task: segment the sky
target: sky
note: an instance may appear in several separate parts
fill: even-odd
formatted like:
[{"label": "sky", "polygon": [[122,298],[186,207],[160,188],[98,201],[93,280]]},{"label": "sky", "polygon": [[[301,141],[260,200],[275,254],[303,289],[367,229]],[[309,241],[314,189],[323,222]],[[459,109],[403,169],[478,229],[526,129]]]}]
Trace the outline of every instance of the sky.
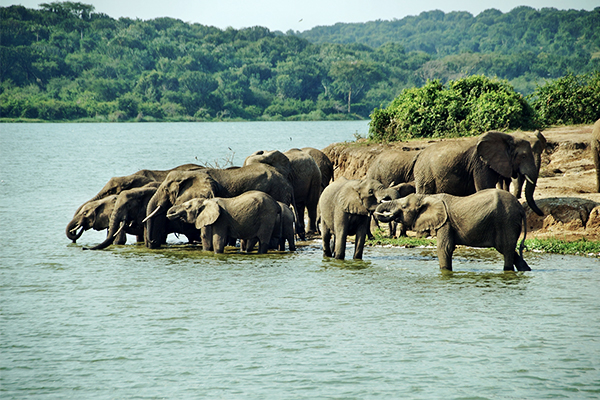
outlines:
[{"label": "sky", "polygon": [[[267,27],[272,31],[304,31],[320,25],[333,25],[339,22],[345,23],[400,19],[410,15],[417,15],[425,11],[440,10],[446,13],[454,11],[467,11],[475,16],[486,9],[495,8],[505,13],[518,6],[524,5],[538,9],[548,7],[564,10],[571,9],[590,11],[600,6],[600,0],[504,0],[500,1],[482,0],[288,0],[74,0],[82,3],[94,5],[96,12],[102,12],[113,18],[126,17],[145,20],[161,17],[172,17],[186,22],[214,26],[223,29],[230,27],[237,29],[255,26]],[[0,0],[0,6],[22,5],[28,8],[38,8],[39,3],[50,3],[58,0]]]}]

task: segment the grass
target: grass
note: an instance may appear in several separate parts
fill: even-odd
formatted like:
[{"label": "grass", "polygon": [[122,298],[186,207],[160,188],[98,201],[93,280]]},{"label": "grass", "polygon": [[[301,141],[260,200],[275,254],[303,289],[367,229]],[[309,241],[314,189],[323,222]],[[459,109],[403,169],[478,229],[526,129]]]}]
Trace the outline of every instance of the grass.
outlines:
[{"label": "grass", "polygon": [[[587,256],[600,258],[600,241],[589,241],[584,238],[576,241],[565,241],[554,238],[544,239],[539,239],[527,239],[525,242],[525,251],[534,251],[554,254]],[[374,239],[367,241],[367,245],[374,246],[393,246],[409,248],[420,247],[436,247],[436,239],[426,238],[402,237],[397,239],[393,238],[384,237],[380,231],[374,233]]]}]

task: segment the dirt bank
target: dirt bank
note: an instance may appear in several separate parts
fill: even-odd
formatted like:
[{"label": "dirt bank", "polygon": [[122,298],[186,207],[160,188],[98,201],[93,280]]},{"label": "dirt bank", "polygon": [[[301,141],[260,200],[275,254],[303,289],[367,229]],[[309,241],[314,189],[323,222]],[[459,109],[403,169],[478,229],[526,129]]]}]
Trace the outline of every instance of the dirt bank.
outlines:
[{"label": "dirt bank", "polygon": [[[542,132],[547,140],[547,146],[542,156],[542,164],[534,198],[546,216],[540,217],[533,213],[525,206],[528,216],[528,237],[554,237],[565,240],[576,240],[582,238],[589,240],[600,240],[600,193],[594,193],[595,185],[595,170],[589,145],[593,125],[574,126],[550,128]],[[351,179],[358,179],[364,177],[370,164],[376,156],[384,150],[392,148],[408,150],[421,149],[438,140],[419,140],[386,144],[368,144],[364,139],[354,143],[338,143],[330,145],[323,150],[335,164],[335,178],[342,176]],[[441,139],[445,140],[462,140],[460,139]]]}]

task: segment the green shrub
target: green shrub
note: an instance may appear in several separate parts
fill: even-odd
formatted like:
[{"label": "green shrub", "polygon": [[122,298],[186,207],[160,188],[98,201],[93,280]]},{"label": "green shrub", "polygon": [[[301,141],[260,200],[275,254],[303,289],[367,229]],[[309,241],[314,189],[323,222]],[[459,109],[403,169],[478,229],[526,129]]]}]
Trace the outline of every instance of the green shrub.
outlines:
[{"label": "green shrub", "polygon": [[588,124],[593,123],[600,118],[600,72],[597,71],[591,74],[577,76],[570,74],[537,87],[535,91],[530,97],[532,106],[536,112],[539,122],[543,125],[551,125]]},{"label": "green shrub", "polygon": [[371,116],[369,138],[376,141],[394,141],[416,138],[477,135],[489,130],[527,128],[534,127],[534,113],[523,97],[514,91],[507,81],[488,78],[479,74],[469,77],[449,82],[446,86],[437,80],[429,81],[422,87],[403,90],[386,109],[375,109]]}]

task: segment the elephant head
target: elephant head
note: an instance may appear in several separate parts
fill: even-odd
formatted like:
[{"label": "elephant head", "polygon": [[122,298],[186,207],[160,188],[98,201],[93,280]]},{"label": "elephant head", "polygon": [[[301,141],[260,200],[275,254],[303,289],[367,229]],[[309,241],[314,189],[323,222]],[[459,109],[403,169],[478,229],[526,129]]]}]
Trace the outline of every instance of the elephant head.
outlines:
[{"label": "elephant head", "polygon": [[205,199],[195,198],[170,208],[167,213],[167,218],[170,220],[179,220],[185,223],[192,224],[199,230],[216,222],[221,213],[220,205],[213,199]]},{"label": "elephant head", "polygon": [[218,188],[218,183],[204,170],[198,170],[196,171],[175,171],[171,172],[158,188],[148,203],[147,210],[147,215],[143,222],[146,224],[145,239],[146,245],[151,248],[156,248],[165,242],[170,229],[166,215],[168,210],[173,206],[194,198],[213,198]]},{"label": "elephant head", "polygon": [[393,190],[387,189],[378,181],[371,179],[365,178],[361,180],[349,180],[346,184],[341,187],[339,195],[337,197],[341,207],[346,213],[358,215],[369,215],[374,212],[378,204],[382,202],[391,200],[394,195]]},{"label": "elephant head", "polygon": [[91,229],[97,230],[99,231],[105,229],[109,226],[109,222],[110,216],[114,208],[117,197],[116,195],[111,195],[98,200],[90,201],[83,204],[77,211],[72,219],[67,226],[66,231],[67,237],[75,243],[81,236],[84,231]]},{"label": "elephant head", "polygon": [[444,203],[442,200],[433,196],[411,194],[403,198],[380,204],[375,210],[374,215],[380,222],[387,222],[396,221],[404,224],[411,229],[417,232],[436,231],[445,224],[448,218],[448,212]]},{"label": "elephant head", "polygon": [[530,208],[539,215],[544,215],[535,203],[533,196],[539,172],[539,168],[536,164],[533,152],[529,141],[522,138],[516,137],[500,132],[494,131],[490,131],[481,136],[478,141],[476,147],[477,153],[480,158],[487,166],[500,175],[501,178],[509,179],[515,177],[521,176],[526,180],[525,193],[526,200]]}]

